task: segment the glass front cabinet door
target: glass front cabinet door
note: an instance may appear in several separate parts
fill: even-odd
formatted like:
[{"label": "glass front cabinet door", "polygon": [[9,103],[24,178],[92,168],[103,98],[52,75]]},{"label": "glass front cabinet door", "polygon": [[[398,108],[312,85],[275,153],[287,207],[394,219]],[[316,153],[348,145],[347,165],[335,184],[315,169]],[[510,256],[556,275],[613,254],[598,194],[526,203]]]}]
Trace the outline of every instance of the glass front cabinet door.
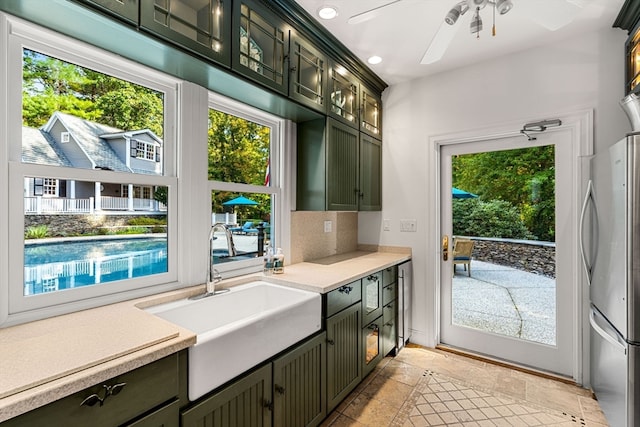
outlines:
[{"label": "glass front cabinet door", "polygon": [[288,93],[288,70],[287,61],[289,28],[284,21],[268,9],[257,2],[241,1],[234,1],[234,25],[232,63],[232,68],[238,72],[251,79],[267,86],[285,95]]},{"label": "glass front cabinet door", "polygon": [[379,273],[372,274],[363,279],[362,280],[362,288],[363,324],[367,324],[379,317],[382,313],[382,272],[377,272]]},{"label": "glass front cabinet door", "polygon": [[365,87],[361,85],[360,89],[361,99],[360,130],[365,133],[378,139],[382,139],[382,131],[381,127],[382,119],[382,115],[381,100],[379,95]]},{"label": "glass front cabinet door", "polygon": [[141,2],[140,27],[169,41],[173,42],[198,54],[226,66],[230,66],[230,44],[226,36],[230,29],[231,17],[231,0],[146,0]]},{"label": "glass front cabinet door", "polygon": [[325,97],[327,83],[328,65],[326,56],[318,50],[309,42],[292,31],[290,38],[290,52],[289,56],[290,60],[290,85],[289,96],[303,104],[322,112],[326,111],[326,95]]},{"label": "glass front cabinet door", "polygon": [[332,61],[330,65],[328,83],[329,86],[328,91],[329,96],[327,113],[332,117],[337,119],[350,126],[358,128],[358,108],[359,84],[357,79],[343,66]]}]

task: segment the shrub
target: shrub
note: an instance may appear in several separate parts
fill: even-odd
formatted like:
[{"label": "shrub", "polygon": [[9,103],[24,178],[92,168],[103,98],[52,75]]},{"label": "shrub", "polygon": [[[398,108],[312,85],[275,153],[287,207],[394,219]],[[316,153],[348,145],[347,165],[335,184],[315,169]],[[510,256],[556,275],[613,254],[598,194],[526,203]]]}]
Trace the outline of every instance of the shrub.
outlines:
[{"label": "shrub", "polygon": [[517,208],[512,205],[508,202],[501,200],[482,201],[478,199],[453,200],[453,234],[457,235],[483,237],[506,238],[517,239],[535,239],[535,236],[531,234],[525,225]]},{"label": "shrub", "polygon": [[166,217],[159,218],[153,217],[146,217],[134,217],[128,220],[126,224],[133,226],[158,225],[166,225],[167,221]]},{"label": "shrub", "polygon": [[143,234],[148,233],[148,229],[145,227],[125,227],[127,228],[123,228],[116,231],[116,234]]},{"label": "shrub", "polygon": [[32,226],[28,227],[25,231],[25,239],[33,239],[46,238],[49,233],[49,229],[47,225],[41,224],[42,225]]}]

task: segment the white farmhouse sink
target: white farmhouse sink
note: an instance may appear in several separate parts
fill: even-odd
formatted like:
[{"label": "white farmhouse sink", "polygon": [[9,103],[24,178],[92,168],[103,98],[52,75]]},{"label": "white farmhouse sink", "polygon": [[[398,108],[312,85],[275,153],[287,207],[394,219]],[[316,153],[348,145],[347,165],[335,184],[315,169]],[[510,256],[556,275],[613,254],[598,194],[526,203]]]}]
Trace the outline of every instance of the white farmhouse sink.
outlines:
[{"label": "white farmhouse sink", "polygon": [[145,310],[171,322],[197,333],[197,343],[188,349],[189,361],[188,388],[189,400],[194,400],[315,332],[321,329],[321,294],[277,285],[261,281],[255,281],[230,288],[229,292],[197,300],[181,300],[147,308]]}]

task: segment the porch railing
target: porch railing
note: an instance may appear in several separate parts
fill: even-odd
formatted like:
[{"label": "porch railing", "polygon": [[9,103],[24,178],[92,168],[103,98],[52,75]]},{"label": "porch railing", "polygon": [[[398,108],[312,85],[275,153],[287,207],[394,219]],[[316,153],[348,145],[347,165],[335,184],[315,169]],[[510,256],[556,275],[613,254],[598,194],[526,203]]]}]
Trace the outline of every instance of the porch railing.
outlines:
[{"label": "porch railing", "polygon": [[[96,209],[95,199],[93,197],[81,199],[42,197],[24,197],[24,210],[25,214],[73,214],[94,213]],[[114,197],[104,196],[100,198],[100,209],[107,211],[133,211],[156,212],[166,212],[167,206],[153,199],[132,198],[130,207],[130,199],[123,197]]]}]

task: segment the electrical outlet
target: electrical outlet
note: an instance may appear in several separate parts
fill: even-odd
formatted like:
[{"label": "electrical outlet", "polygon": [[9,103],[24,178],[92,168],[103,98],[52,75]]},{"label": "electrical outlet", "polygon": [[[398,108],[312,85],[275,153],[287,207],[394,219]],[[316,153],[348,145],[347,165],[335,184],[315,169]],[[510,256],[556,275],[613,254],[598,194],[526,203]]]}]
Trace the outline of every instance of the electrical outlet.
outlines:
[{"label": "electrical outlet", "polygon": [[400,231],[403,232],[416,232],[417,230],[417,220],[415,219],[404,219],[400,220]]},{"label": "electrical outlet", "polygon": [[383,231],[390,231],[391,225],[391,221],[388,219],[384,219],[383,222]]},{"label": "electrical outlet", "polygon": [[325,233],[329,233],[332,232],[332,221],[328,220],[329,221],[324,221],[324,231]]}]

